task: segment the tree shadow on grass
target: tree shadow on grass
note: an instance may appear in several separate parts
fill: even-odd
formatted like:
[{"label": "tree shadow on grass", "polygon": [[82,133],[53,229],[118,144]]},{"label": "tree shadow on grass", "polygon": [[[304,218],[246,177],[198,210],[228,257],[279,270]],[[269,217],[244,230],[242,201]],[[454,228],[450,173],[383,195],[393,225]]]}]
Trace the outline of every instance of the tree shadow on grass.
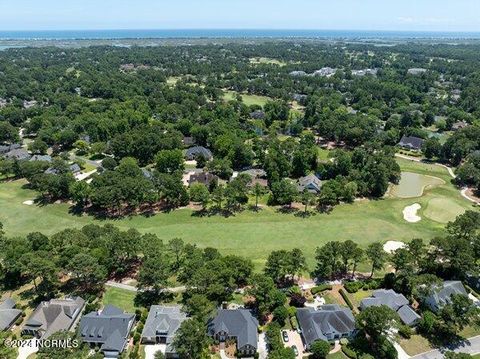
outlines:
[{"label": "tree shadow on grass", "polygon": [[140,307],[147,307],[163,302],[172,302],[175,298],[175,293],[164,291],[160,292],[152,291],[138,291],[134,299],[135,306]]},{"label": "tree shadow on grass", "polygon": [[294,214],[300,211],[297,208],[288,206],[282,206],[276,210],[277,213],[286,214]]}]

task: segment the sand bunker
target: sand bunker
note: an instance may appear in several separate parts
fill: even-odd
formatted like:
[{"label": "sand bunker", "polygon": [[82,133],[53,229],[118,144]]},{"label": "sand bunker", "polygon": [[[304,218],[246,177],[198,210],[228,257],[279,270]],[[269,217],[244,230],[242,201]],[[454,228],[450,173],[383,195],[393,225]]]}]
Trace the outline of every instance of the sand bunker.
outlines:
[{"label": "sand bunker", "polygon": [[403,215],[405,220],[410,223],[415,223],[420,221],[421,217],[417,215],[417,210],[421,209],[421,205],[417,203],[413,204],[413,205],[405,207],[403,211]]},{"label": "sand bunker", "polygon": [[23,204],[25,205],[29,205],[29,206],[34,204],[34,201],[32,200],[26,200],[28,201],[24,201]]},{"label": "sand bunker", "polygon": [[398,249],[403,248],[405,247],[405,243],[397,241],[387,241],[384,245],[383,247],[384,251],[388,253],[392,253],[396,251]]}]

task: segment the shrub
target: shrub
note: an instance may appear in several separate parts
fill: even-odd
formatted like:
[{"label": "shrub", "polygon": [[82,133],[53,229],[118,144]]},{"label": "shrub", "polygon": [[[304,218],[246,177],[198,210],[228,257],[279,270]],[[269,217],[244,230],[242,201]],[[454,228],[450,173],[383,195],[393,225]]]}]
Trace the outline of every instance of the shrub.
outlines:
[{"label": "shrub", "polygon": [[399,329],[398,333],[403,337],[406,339],[408,339],[412,336],[413,332],[412,328],[406,325],[402,325]]},{"label": "shrub", "polygon": [[312,288],[311,291],[312,295],[314,295],[320,292],[326,291],[328,290],[332,290],[332,285],[327,284],[323,284]]},{"label": "shrub", "polygon": [[348,345],[349,341],[347,338],[341,338],[340,340],[340,344],[343,345]]},{"label": "shrub", "polygon": [[294,317],[295,316],[297,312],[297,308],[292,306],[289,306],[288,308],[288,312],[290,317]]},{"label": "shrub", "polygon": [[364,283],[360,281],[357,281],[353,282],[346,282],[344,285],[345,289],[350,293],[355,293],[359,291],[364,285]]},{"label": "shrub", "polygon": [[343,347],[342,345],[342,352],[349,358],[353,359],[357,359],[357,353],[348,347],[349,346],[344,345]]},{"label": "shrub", "polygon": [[133,341],[135,345],[136,344],[140,341],[141,335],[140,333],[136,332],[133,337]]},{"label": "shrub", "polygon": [[273,312],[273,316],[275,321],[279,323],[281,326],[285,325],[285,322],[288,317],[289,317],[289,313],[286,307],[282,306],[278,306]]},{"label": "shrub", "polygon": [[353,304],[351,303],[350,299],[345,291],[346,290],[340,289],[339,292],[340,294],[343,298],[350,309],[353,310],[354,308]]},{"label": "shrub", "polygon": [[15,325],[19,326],[22,322],[24,318],[23,316],[19,316],[15,322]]}]

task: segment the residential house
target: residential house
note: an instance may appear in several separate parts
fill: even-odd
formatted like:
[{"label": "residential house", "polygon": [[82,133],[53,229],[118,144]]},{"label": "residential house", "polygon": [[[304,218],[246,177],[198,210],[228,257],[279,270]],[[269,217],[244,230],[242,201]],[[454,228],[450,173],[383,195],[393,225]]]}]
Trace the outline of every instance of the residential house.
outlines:
[{"label": "residential house", "polygon": [[320,306],[316,309],[311,307],[305,308],[298,308],[296,314],[298,323],[301,330],[302,339],[307,350],[310,348],[311,344],[317,340],[332,341],[344,338],[349,338],[355,334],[355,319],[352,312],[349,308],[343,307],[335,304],[333,305],[326,305]]},{"label": "residential house", "polygon": [[364,310],[369,307],[374,306],[378,306],[385,305],[391,309],[396,311],[403,323],[407,325],[412,326],[416,325],[420,319],[420,316],[410,307],[409,302],[403,294],[399,294],[392,290],[379,289],[373,292],[372,296],[368,298],[363,299],[360,304],[360,309]]},{"label": "residential house", "polygon": [[212,152],[208,149],[202,146],[195,146],[186,150],[186,152],[185,156],[187,160],[195,160],[198,156],[202,156],[208,161],[210,161],[213,157]]},{"label": "residential house", "polygon": [[190,147],[194,145],[195,143],[195,139],[192,137],[185,136],[184,138],[183,136],[182,142],[184,146],[186,146]]},{"label": "residential house", "polygon": [[297,77],[302,77],[307,75],[308,74],[304,71],[293,71],[289,73],[290,76]]},{"label": "residential house", "polygon": [[30,159],[31,155],[28,152],[28,151],[22,148],[16,148],[4,154],[4,157],[8,159],[16,160],[20,161],[21,160],[26,160]]},{"label": "residential house", "polygon": [[209,321],[207,326],[208,334],[216,340],[220,342],[224,342],[230,339],[234,339],[236,341],[237,353],[241,355],[249,355],[254,356],[257,351],[258,345],[258,321],[253,316],[249,310],[243,309],[227,310],[229,309],[219,309],[217,315]]},{"label": "residential house", "polygon": [[188,181],[188,185],[190,186],[194,183],[200,183],[205,185],[208,187],[212,182],[217,181],[218,181],[218,177],[217,176],[207,172],[196,172],[191,174]]},{"label": "residential house", "polygon": [[135,315],[130,313],[125,313],[120,309],[111,305],[107,305],[102,311],[96,312],[92,312],[83,316],[80,323],[79,332],[82,341],[89,344],[93,347],[98,346],[106,358],[118,358],[127,345],[129,334],[135,322]]},{"label": "residential house", "polygon": [[411,68],[409,69],[408,69],[407,73],[411,75],[420,75],[428,71],[424,68]]},{"label": "residential house", "polygon": [[59,331],[68,331],[73,330],[85,305],[85,300],[79,297],[73,298],[57,299],[41,302],[35,310],[30,316],[26,322],[22,330],[22,334],[35,336],[35,337],[44,339]]},{"label": "residential house", "polygon": [[447,304],[451,303],[451,295],[458,294],[468,296],[465,288],[460,281],[444,281],[441,286],[437,286],[433,288],[430,295],[424,299],[424,303],[434,312],[437,312]]},{"label": "residential house", "polygon": [[452,129],[453,131],[457,131],[464,128],[468,127],[470,125],[465,121],[461,121],[457,122],[452,125]]},{"label": "residential house", "polygon": [[167,358],[177,358],[178,356],[172,345],[176,333],[183,321],[187,320],[187,315],[181,311],[181,306],[170,306],[152,305],[149,312],[141,337],[141,342],[144,344],[166,344],[165,354]]},{"label": "residential house", "polygon": [[16,304],[14,300],[9,298],[4,301],[0,303],[0,331],[4,331],[10,329],[17,319],[21,316],[22,312],[21,310],[15,308]]},{"label": "residential house", "polygon": [[403,136],[400,141],[398,145],[403,148],[415,151],[420,151],[422,148],[424,141],[423,139],[417,137],[411,136]]},{"label": "residential house", "polygon": [[367,68],[369,69],[356,70],[352,70],[352,76],[354,76],[363,77],[368,75],[372,76],[376,76],[378,72],[378,69],[371,69]]},{"label": "residential house", "polygon": [[52,157],[49,155],[33,155],[30,159],[30,161],[35,161],[50,162],[48,163],[52,162]]},{"label": "residential house", "polygon": [[312,174],[309,175],[304,177],[299,178],[297,184],[297,188],[299,192],[303,192],[306,189],[308,192],[318,194],[321,190],[322,183],[321,181],[316,175]]},{"label": "residential house", "polygon": [[337,71],[337,69],[329,67],[324,67],[319,70],[315,71],[313,75],[316,76],[326,77],[330,77],[334,75]]},{"label": "residential house", "polygon": [[21,148],[21,145],[17,143],[16,144],[2,145],[0,145],[0,155],[3,155],[13,150]]},{"label": "residential house", "polygon": [[266,179],[267,173],[262,169],[253,168],[253,169],[246,170],[241,172],[241,174],[246,174],[250,176],[251,178],[250,182],[247,185],[247,187],[251,188],[255,186],[258,182],[259,186],[266,187],[268,186],[268,180]]},{"label": "residential house", "polygon": [[253,119],[264,119],[265,117],[265,112],[260,110],[257,110],[250,113],[250,117]]}]

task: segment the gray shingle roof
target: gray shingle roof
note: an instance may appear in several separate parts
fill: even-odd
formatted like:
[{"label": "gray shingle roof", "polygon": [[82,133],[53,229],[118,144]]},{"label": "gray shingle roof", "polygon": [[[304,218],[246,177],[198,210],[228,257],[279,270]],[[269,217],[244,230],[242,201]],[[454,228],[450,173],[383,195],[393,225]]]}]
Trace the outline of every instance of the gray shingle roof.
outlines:
[{"label": "gray shingle roof", "polygon": [[14,149],[8,152],[4,155],[6,158],[20,160],[25,160],[30,158],[31,156],[25,149],[21,148],[16,148],[18,149]]},{"label": "gray shingle roof", "polygon": [[59,299],[53,299],[47,302],[41,302],[28,319],[23,328],[24,331],[32,331],[37,333],[42,338],[46,338],[52,334],[64,330],[70,330],[83,309],[85,302],[81,297],[75,297],[77,298]]},{"label": "gray shingle roof", "polygon": [[21,145],[17,143],[15,144],[5,145],[1,145],[0,148],[0,154],[5,154],[15,149],[17,149],[21,148]]},{"label": "gray shingle roof", "polygon": [[363,310],[364,309],[370,306],[376,306],[385,305],[393,310],[397,311],[401,307],[410,303],[403,294],[399,294],[392,290],[379,289],[373,292],[371,298],[366,298],[361,301],[360,306]]},{"label": "gray shingle roof", "polygon": [[322,305],[317,310],[313,308],[301,308],[297,309],[297,318],[305,341],[308,348],[315,340],[328,340],[327,337],[329,334],[342,333],[352,333],[355,329],[355,319],[350,309],[342,307],[338,305]]},{"label": "gray shingle roof", "polygon": [[399,142],[399,146],[416,150],[421,150],[422,146],[423,146],[424,140],[420,138],[412,136],[403,136]]},{"label": "gray shingle roof", "polygon": [[9,298],[4,301],[0,303],[0,331],[6,330],[10,328],[19,316],[21,315],[22,311],[18,309],[15,309],[15,301]]},{"label": "gray shingle roof", "polygon": [[201,155],[207,160],[211,160],[213,157],[212,152],[208,149],[202,146],[195,146],[186,150],[186,152],[185,157],[189,160],[194,160],[197,156]]},{"label": "gray shingle roof", "polygon": [[30,159],[30,161],[37,161],[52,162],[52,157],[49,155],[33,155]]},{"label": "gray shingle roof", "polygon": [[209,335],[213,336],[221,332],[226,332],[230,336],[237,337],[237,348],[241,348],[246,345],[250,345],[256,349],[258,346],[258,321],[254,318],[249,310],[243,309],[230,310],[220,309],[217,314],[216,317],[209,321],[208,326],[208,331]]},{"label": "gray shingle roof", "polygon": [[397,312],[400,318],[404,324],[411,326],[416,324],[420,318],[420,317],[409,305],[405,305],[400,308],[399,308]]},{"label": "gray shingle roof", "polygon": [[440,288],[435,288],[432,293],[427,299],[429,299],[439,307],[448,304],[451,300],[451,296],[455,294],[459,294],[467,296],[468,295],[463,284],[459,281],[445,281]]},{"label": "gray shingle roof", "polygon": [[111,355],[120,354],[125,347],[130,330],[134,322],[135,314],[125,313],[120,309],[114,306],[108,305],[100,312],[92,312],[82,317],[80,324],[79,331],[81,337],[84,342],[98,344],[103,352],[109,352]]},{"label": "gray shingle roof", "polygon": [[187,315],[181,311],[181,306],[168,306],[152,305],[149,312],[142,334],[142,340],[152,340],[149,338],[155,338],[159,336],[166,339],[167,349],[167,353],[173,353],[175,352],[171,346],[176,333],[183,321],[187,320]]},{"label": "gray shingle roof", "polygon": [[315,193],[319,193],[321,189],[322,183],[320,179],[315,175],[311,174],[304,177],[299,178],[298,181],[297,188],[299,192],[303,192],[305,188],[306,189],[310,192]]}]

